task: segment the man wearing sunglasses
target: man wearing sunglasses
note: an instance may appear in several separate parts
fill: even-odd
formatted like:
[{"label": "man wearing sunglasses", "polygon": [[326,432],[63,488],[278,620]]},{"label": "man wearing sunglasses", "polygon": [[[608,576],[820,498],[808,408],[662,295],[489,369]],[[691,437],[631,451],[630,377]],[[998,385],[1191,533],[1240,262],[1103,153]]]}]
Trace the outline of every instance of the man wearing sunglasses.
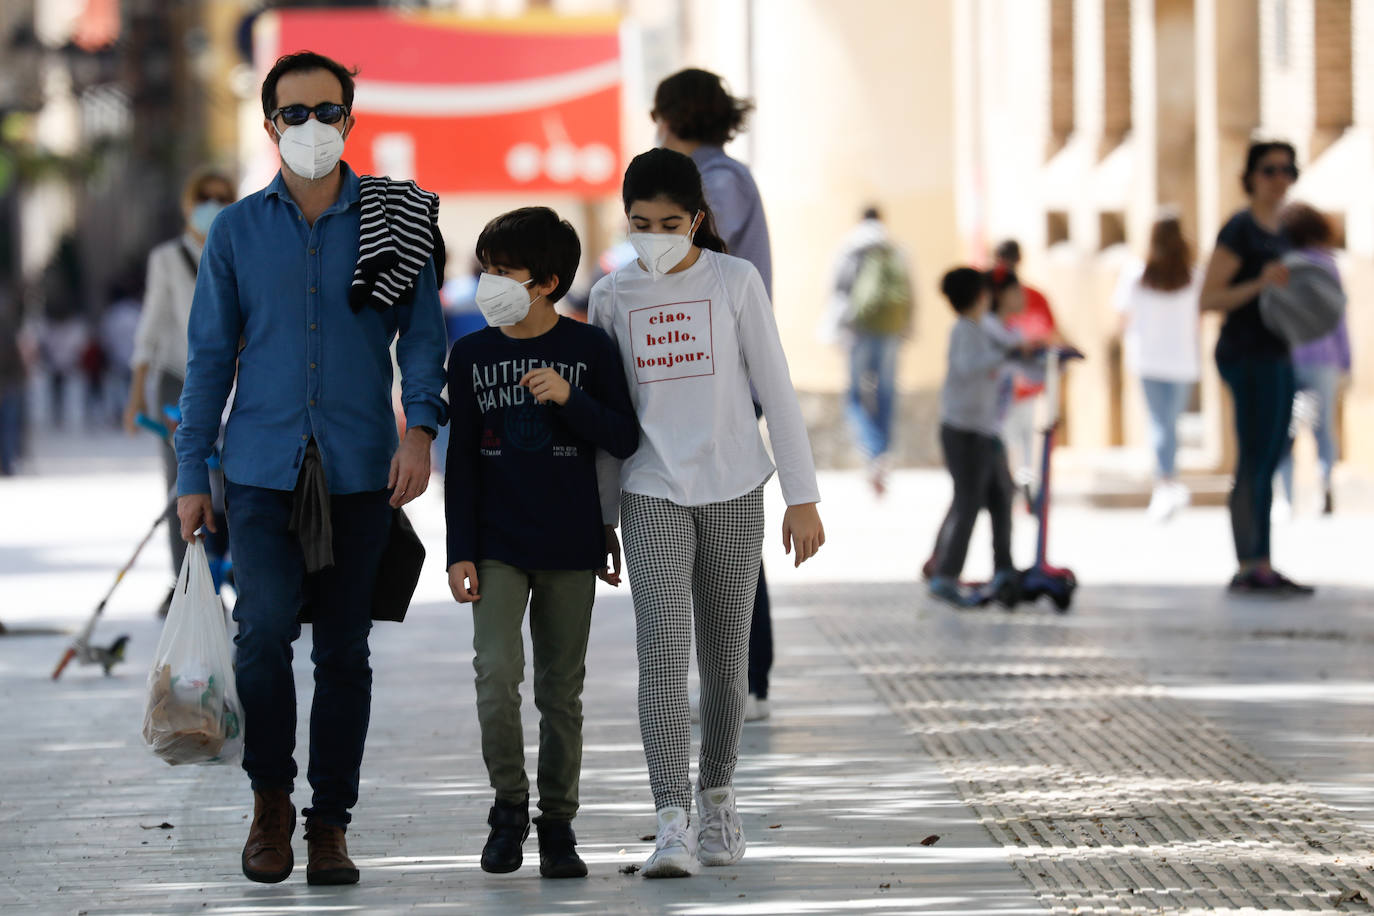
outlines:
[{"label": "man wearing sunglasses", "polygon": [[[373,589],[395,509],[425,492],[430,476],[430,443],[443,415],[445,335],[432,258],[423,262],[410,293],[386,308],[350,308],[349,294],[360,249],[360,178],[340,158],[352,126],[353,74],[339,63],[310,51],[279,58],[262,85],[264,129],[279,151],[283,167],[268,187],[226,208],[214,222],[206,242],[189,322],[189,355],[176,444],[179,461],[178,508],[183,536],[190,540],[202,525],[214,531],[205,466],[237,366],[237,389],[221,452],[237,587],[237,684],[245,715],[244,768],[250,776],[256,807],[241,862],[248,879],[270,883],[286,879],[293,867],[296,706],[291,661],[302,608],[311,610],[315,683],[307,776],[314,796],[305,810],[309,884],[349,884],[359,880],[343,839],[357,795],[372,696],[368,640]],[[407,432],[399,443],[392,403],[392,340],[400,369]]]}]

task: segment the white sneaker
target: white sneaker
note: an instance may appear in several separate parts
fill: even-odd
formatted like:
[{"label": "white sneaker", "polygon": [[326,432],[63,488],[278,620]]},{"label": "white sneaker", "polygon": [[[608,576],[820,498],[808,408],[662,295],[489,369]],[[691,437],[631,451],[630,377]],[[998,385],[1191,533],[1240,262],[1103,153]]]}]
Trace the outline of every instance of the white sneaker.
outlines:
[{"label": "white sneaker", "polygon": [[1276,495],[1271,504],[1271,512],[1270,514],[1271,522],[1284,523],[1289,521],[1293,515],[1291,503],[1285,498]]},{"label": "white sneaker", "polygon": [[1169,519],[1177,508],[1176,496],[1171,485],[1164,483],[1157,483],[1153,490],[1151,500],[1147,509],[1147,516],[1154,521],[1165,521]]},{"label": "white sneaker", "polygon": [[697,855],[702,864],[709,866],[730,865],[740,860],[744,855],[747,844],[743,833],[741,820],[737,811],[733,787],[727,786],[705,790],[698,786],[696,792],[696,799],[700,822],[697,833]]},{"label": "white sneaker", "polygon": [[749,722],[765,720],[769,718],[770,714],[768,699],[760,698],[751,693],[747,695],[744,713],[744,721]]},{"label": "white sneaker", "polygon": [[1187,507],[1191,502],[1191,493],[1186,484],[1175,480],[1170,486],[1175,506],[1178,510]]},{"label": "white sneaker", "polygon": [[688,810],[680,807],[668,807],[657,811],[658,825],[655,851],[646,861],[640,872],[644,878],[674,878],[691,876],[696,871],[696,837],[689,828]]}]

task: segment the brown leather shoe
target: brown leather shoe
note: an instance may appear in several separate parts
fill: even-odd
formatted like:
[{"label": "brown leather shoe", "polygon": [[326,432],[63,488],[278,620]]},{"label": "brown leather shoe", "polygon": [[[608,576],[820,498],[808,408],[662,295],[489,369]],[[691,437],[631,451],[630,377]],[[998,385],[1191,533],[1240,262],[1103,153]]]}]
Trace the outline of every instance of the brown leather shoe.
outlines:
[{"label": "brown leather shoe", "polygon": [[359,871],[348,856],[344,828],[324,823],[309,817],[306,822],[306,837],[308,846],[307,883],[311,885],[345,885],[359,883]]},{"label": "brown leather shoe", "polygon": [[254,815],[248,838],[242,853],[242,868],[244,875],[252,881],[264,883],[277,883],[286,879],[293,870],[294,860],[290,842],[296,823],[296,811],[286,790],[254,791]]}]

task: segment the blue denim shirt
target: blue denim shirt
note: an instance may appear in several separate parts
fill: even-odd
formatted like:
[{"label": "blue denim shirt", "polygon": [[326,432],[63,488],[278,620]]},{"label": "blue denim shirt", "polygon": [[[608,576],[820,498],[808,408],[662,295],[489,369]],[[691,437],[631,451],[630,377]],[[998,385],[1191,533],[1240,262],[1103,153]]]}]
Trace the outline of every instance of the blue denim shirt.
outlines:
[{"label": "blue denim shirt", "polygon": [[178,494],[209,493],[206,463],[218,437],[222,412],[238,369],[237,386],[222,448],[224,475],[235,483],[280,490],[294,489],[306,442],[313,436],[319,444],[331,494],[342,494],[385,489],[398,438],[392,403],[392,340],[400,335],[395,352],[402,376],[402,399],[407,425],[437,427],[446,415],[442,397],[446,338],[432,260],[419,275],[412,303],[380,312],[368,306],[356,315],[347,303],[359,246],[359,178],[345,163],[340,198],[310,226],[291,196],[280,173],[266,188],[227,207],[213,222],[203,251],[188,328],[188,361],[181,403],[182,421],[174,437],[179,464]]}]

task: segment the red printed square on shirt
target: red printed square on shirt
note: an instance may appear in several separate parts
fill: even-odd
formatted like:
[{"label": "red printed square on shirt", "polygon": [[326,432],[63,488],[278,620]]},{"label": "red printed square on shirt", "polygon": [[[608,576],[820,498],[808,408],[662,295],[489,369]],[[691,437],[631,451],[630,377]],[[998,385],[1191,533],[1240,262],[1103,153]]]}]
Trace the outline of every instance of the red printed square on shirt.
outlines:
[{"label": "red printed square on shirt", "polygon": [[629,331],[636,380],[639,384],[713,375],[714,371],[711,299],[652,306],[628,311]]}]

